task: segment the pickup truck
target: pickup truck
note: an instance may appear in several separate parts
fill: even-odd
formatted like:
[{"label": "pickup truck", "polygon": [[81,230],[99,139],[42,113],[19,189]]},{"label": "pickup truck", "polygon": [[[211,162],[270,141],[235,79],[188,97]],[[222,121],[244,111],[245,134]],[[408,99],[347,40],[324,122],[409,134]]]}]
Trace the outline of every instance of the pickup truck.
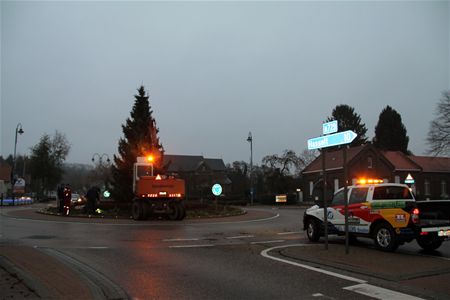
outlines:
[{"label": "pickup truck", "polygon": [[[360,237],[365,237],[373,239],[375,244],[379,249],[387,251],[395,251],[399,245],[415,240],[424,250],[429,251],[435,250],[441,246],[442,242],[450,237],[450,202],[447,206],[440,201],[440,207],[436,202],[416,201],[411,190],[406,184],[382,183],[380,184],[371,184],[353,185],[348,187],[348,228],[350,241]],[[335,193],[331,202],[327,208],[328,234],[345,235],[345,204],[344,189],[342,188]],[[324,208],[323,203],[319,203],[304,211],[303,226],[309,240],[316,242],[324,233]],[[443,204],[447,210],[442,210]]]}]

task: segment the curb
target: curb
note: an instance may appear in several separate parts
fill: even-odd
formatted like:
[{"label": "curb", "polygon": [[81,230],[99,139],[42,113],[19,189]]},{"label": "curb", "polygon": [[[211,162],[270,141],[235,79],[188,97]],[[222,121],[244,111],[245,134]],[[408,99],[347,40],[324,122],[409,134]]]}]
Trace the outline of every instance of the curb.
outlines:
[{"label": "curb", "polygon": [[9,260],[5,257],[0,255],[0,267],[2,268],[13,277],[18,278],[28,289],[39,297],[45,299],[49,299],[51,298],[48,290],[40,283],[27,273],[27,272],[16,266]]}]

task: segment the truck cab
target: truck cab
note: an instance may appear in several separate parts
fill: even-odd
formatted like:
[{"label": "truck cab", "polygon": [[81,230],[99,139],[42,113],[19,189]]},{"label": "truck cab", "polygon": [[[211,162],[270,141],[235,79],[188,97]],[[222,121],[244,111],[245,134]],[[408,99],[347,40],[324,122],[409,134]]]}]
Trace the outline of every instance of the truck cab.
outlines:
[{"label": "truck cab", "polygon": [[136,162],[133,167],[133,192],[135,196],[133,200],[132,209],[132,215],[134,220],[144,220],[153,215],[160,215],[165,216],[172,220],[182,220],[186,215],[186,211],[183,203],[185,196],[185,180],[159,174],[154,177],[153,170],[153,164],[152,160],[146,157],[138,157]]}]

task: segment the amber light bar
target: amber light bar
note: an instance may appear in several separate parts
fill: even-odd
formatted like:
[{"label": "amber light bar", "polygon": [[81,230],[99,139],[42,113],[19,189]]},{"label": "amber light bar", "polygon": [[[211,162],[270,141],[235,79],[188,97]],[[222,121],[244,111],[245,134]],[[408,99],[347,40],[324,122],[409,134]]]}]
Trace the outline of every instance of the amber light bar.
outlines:
[{"label": "amber light bar", "polygon": [[163,197],[176,198],[180,198],[182,197],[181,193],[174,193],[168,194],[165,192],[161,192],[158,194],[143,194],[142,193],[141,198],[154,198]]},{"label": "amber light bar", "polygon": [[359,179],[357,182],[357,183],[362,185],[367,184],[379,184],[383,183],[383,180],[381,179]]}]

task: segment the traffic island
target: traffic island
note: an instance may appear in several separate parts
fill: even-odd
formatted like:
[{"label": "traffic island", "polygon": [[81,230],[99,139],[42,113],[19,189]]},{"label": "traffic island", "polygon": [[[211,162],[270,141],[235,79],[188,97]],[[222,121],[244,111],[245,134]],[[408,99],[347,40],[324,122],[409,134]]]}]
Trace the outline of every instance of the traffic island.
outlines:
[{"label": "traffic island", "polygon": [[[97,209],[94,214],[87,214],[82,207],[70,210],[69,215],[67,216],[60,213],[57,207],[50,207],[39,209],[37,212],[42,214],[65,217],[101,218],[114,219],[131,219],[131,208],[126,208],[118,209],[101,207]],[[238,207],[233,206],[221,205],[217,206],[209,204],[199,204],[191,205],[186,205],[187,213],[186,218],[189,219],[214,218],[238,216],[246,213],[246,211]],[[155,220],[164,219],[164,216],[159,216],[155,216],[149,220]]]}]

